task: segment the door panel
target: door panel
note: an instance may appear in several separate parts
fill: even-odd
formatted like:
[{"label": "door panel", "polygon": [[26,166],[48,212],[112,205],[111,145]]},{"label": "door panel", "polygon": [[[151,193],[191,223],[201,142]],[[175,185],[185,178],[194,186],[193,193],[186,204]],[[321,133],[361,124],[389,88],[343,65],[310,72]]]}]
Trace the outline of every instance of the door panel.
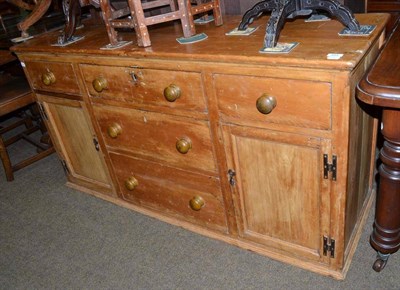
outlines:
[{"label": "door panel", "polygon": [[68,169],[70,175],[75,178],[110,188],[110,181],[106,168],[99,151],[96,150],[93,140],[95,135],[86,116],[81,102],[74,100],[48,97],[39,94],[38,99],[42,103],[47,115],[49,130],[58,152],[66,162]]},{"label": "door panel", "polygon": [[237,126],[224,126],[224,134],[228,150],[229,165],[236,173],[237,184],[233,187],[235,206],[239,211],[238,215],[240,227],[239,231],[242,238],[247,239],[276,248],[283,251],[293,252],[311,259],[321,259],[322,236],[329,234],[329,182],[323,179],[323,155],[329,148],[328,141],[306,136]]}]

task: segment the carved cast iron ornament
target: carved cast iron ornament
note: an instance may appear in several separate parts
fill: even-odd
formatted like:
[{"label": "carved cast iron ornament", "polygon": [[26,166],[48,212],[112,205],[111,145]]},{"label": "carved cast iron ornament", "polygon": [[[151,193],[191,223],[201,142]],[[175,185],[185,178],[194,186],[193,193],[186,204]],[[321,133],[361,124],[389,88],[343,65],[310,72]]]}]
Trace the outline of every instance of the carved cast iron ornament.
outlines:
[{"label": "carved cast iron ornament", "polygon": [[360,25],[350,10],[335,0],[265,0],[257,3],[243,15],[241,23],[239,25],[238,30],[246,30],[251,23],[265,12],[272,12],[266,28],[266,33],[264,41],[264,47],[269,48],[275,47],[286,18],[291,19],[296,17],[309,15],[318,10],[323,10],[329,13],[333,17],[340,21],[341,23],[352,31],[360,31]]}]

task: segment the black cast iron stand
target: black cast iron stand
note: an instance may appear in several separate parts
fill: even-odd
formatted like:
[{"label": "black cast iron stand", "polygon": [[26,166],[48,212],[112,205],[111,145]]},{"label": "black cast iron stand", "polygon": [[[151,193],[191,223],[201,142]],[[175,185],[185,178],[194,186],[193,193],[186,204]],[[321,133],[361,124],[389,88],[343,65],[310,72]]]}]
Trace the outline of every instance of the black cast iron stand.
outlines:
[{"label": "black cast iron stand", "polygon": [[290,19],[299,16],[304,16],[312,14],[315,10],[323,10],[327,12],[338,20],[344,25],[352,31],[360,31],[360,26],[358,22],[354,17],[351,11],[346,7],[342,5],[336,0],[265,0],[257,3],[243,15],[241,23],[239,25],[238,30],[242,31],[247,29],[254,19],[262,15],[262,13],[271,11],[271,16],[268,22],[264,42],[264,46],[267,48],[271,48],[276,46],[280,32],[283,27],[286,18]]}]

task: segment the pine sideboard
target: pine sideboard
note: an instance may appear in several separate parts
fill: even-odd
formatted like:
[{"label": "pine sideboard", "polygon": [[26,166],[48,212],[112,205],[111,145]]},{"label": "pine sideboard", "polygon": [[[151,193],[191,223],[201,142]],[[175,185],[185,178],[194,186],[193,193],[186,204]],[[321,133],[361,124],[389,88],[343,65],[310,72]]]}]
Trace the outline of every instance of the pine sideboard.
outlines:
[{"label": "pine sideboard", "polygon": [[[182,36],[178,25],[161,25],[150,30],[152,46],[144,49],[131,45],[115,50],[99,49],[109,43],[104,27],[88,25],[77,33],[85,39],[65,47],[55,46],[59,32],[50,32],[14,47],[37,99],[67,176],[69,186],[161,220],[278,260],[342,280],[348,269],[374,196],[374,162],[377,121],[363,110],[355,98],[356,85],[375,59],[384,41],[387,14],[357,14],[360,24],[377,25],[369,36],[344,37],[337,34],[344,28],[339,21],[307,22],[301,19],[286,23],[278,42],[298,42],[297,48],[286,54],[261,54],[267,16],[256,21],[251,25],[260,29],[248,36],[226,36],[240,21],[240,17],[226,17],[221,28],[210,24],[197,27],[197,32],[209,36],[206,40],[191,44],[180,45],[175,38]],[[122,38],[136,42],[134,32],[125,32]],[[331,53],[338,58],[329,59]]]}]

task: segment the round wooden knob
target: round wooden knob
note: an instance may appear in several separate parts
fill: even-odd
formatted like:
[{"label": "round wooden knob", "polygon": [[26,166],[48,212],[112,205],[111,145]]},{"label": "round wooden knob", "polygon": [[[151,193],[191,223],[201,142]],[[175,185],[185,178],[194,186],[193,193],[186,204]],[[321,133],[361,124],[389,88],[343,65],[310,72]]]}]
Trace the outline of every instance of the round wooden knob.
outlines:
[{"label": "round wooden knob", "polygon": [[118,138],[116,137],[122,133],[122,129],[120,125],[117,123],[113,123],[107,128],[107,132],[109,136],[109,137],[114,138]]},{"label": "round wooden knob", "polygon": [[167,101],[172,102],[176,101],[181,95],[181,90],[178,85],[172,84],[170,85],[164,89],[164,96]]},{"label": "round wooden knob", "polygon": [[134,177],[133,176],[129,177],[129,178],[125,180],[125,186],[127,190],[131,191],[135,189],[139,184],[138,180]]},{"label": "round wooden knob", "polygon": [[54,83],[55,83],[56,79],[54,74],[53,73],[49,71],[50,72],[47,72],[43,74],[42,74],[41,78],[44,85],[48,86]]},{"label": "round wooden knob", "polygon": [[256,102],[256,106],[259,112],[263,114],[267,114],[271,113],[274,108],[276,107],[277,103],[276,98],[272,96],[265,94],[262,95],[262,96],[258,98]]},{"label": "round wooden knob", "polygon": [[176,142],[176,148],[181,154],[185,154],[192,148],[192,144],[190,139],[185,137],[180,139]]},{"label": "round wooden knob", "polygon": [[198,211],[204,207],[205,203],[204,199],[202,197],[198,196],[194,196],[189,202],[189,204],[192,210]]},{"label": "round wooden knob", "polygon": [[92,83],[92,85],[95,91],[100,92],[107,88],[107,80],[103,77],[99,77],[95,79],[94,79]]}]

